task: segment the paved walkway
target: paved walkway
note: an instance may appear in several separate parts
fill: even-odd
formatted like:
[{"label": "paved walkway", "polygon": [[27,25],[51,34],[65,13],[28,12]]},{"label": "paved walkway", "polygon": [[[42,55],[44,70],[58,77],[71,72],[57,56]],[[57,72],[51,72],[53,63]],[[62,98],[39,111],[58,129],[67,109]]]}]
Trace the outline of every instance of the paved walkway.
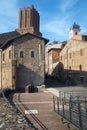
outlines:
[{"label": "paved walkway", "polygon": [[25,113],[30,122],[34,125],[35,128],[37,128],[37,130],[68,130],[67,125],[62,123],[60,116],[59,116],[54,112],[53,107],[53,96],[50,92],[46,91],[42,92],[36,93],[17,93],[13,96],[13,100],[15,104],[18,108],[20,110]]},{"label": "paved walkway", "polygon": [[72,87],[74,86],[69,86],[65,87],[59,87],[51,88],[47,88],[48,91],[55,95],[59,97],[59,92],[68,93],[66,94],[72,93],[74,97],[75,96],[87,96],[87,86],[86,88],[84,87],[76,86]]}]

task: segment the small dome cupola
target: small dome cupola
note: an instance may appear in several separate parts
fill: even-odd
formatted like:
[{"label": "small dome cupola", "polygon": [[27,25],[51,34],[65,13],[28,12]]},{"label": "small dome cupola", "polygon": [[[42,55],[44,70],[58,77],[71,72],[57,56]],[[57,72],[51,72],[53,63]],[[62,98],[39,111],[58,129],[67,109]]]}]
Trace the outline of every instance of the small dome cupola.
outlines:
[{"label": "small dome cupola", "polygon": [[79,25],[74,22],[72,26],[70,27],[69,32],[69,39],[70,39],[75,35],[79,35],[81,30]]},{"label": "small dome cupola", "polygon": [[78,25],[74,22],[72,26],[71,25],[70,29],[80,29],[80,26]]}]

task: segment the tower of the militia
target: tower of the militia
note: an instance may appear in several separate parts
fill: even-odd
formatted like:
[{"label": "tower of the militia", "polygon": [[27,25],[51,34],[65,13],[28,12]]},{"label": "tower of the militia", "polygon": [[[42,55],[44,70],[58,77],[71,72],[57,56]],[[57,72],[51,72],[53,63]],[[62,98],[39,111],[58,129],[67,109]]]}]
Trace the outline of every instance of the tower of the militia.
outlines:
[{"label": "tower of the militia", "polygon": [[19,14],[19,23],[17,31],[21,33],[27,33],[27,32],[41,36],[42,35],[39,31],[40,23],[40,17],[38,11],[33,7],[35,6],[33,6],[29,7],[20,9]]}]

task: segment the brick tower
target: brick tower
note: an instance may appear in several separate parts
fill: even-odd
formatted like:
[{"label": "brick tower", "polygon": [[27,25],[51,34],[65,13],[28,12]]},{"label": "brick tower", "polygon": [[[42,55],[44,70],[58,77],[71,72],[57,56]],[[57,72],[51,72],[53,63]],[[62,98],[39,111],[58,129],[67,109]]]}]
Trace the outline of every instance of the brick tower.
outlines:
[{"label": "brick tower", "polygon": [[36,9],[35,9],[33,5],[30,7],[20,9],[19,14],[19,23],[17,31],[21,33],[27,33],[27,32],[41,36],[42,35],[39,31],[40,22],[40,18],[39,14]]}]

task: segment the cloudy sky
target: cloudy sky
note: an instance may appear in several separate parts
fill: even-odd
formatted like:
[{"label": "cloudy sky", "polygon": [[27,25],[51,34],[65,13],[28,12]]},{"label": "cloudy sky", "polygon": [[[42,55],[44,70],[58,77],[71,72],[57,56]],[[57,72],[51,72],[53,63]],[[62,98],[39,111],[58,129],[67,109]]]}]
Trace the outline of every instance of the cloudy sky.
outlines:
[{"label": "cloudy sky", "polygon": [[80,25],[81,29],[81,33],[83,33],[87,32],[87,0],[0,0],[0,33],[2,33],[11,31],[15,30],[18,26],[18,12],[20,8],[24,7],[28,7],[32,5],[37,9],[40,15],[40,30],[44,37],[48,38],[50,41],[51,42],[55,40],[57,41],[61,41],[68,40],[68,32],[71,25],[75,22],[79,25]]}]

